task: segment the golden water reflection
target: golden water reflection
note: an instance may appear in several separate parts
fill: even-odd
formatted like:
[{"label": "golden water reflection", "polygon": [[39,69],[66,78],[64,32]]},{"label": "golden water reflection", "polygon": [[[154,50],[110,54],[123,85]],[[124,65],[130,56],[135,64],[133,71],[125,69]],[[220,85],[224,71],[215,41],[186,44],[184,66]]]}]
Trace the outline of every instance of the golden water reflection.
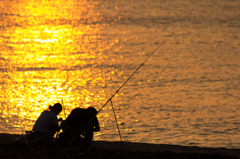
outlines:
[{"label": "golden water reflection", "polygon": [[[104,93],[105,81],[110,77],[114,80],[115,70],[110,67],[101,70],[96,68],[102,59],[109,58],[101,53],[110,48],[119,40],[106,39],[102,38],[99,29],[108,24],[99,24],[94,22],[102,19],[94,9],[98,3],[84,0],[82,1],[73,0],[65,1],[66,0],[50,1],[41,0],[35,1],[23,1],[11,1],[11,6],[1,1],[0,5],[5,9],[1,11],[4,17],[4,21],[0,20],[3,27],[1,40],[2,54],[4,64],[1,64],[4,69],[2,73],[1,91],[5,93],[0,96],[3,101],[1,105],[0,113],[3,120],[1,125],[6,128],[7,133],[14,133],[21,132],[32,129],[32,126],[39,115],[43,110],[47,109],[48,105],[58,102],[63,103],[65,111],[60,114],[60,117],[65,118],[73,108],[81,106],[82,107],[94,106],[99,109],[108,94]],[[106,118],[108,114],[103,114]]]}]

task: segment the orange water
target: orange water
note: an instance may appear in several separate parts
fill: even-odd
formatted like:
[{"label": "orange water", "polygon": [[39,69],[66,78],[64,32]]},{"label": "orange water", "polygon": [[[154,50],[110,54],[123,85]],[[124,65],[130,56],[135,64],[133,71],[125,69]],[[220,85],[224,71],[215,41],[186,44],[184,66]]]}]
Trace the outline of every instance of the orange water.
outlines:
[{"label": "orange water", "polygon": [[[31,129],[39,114],[51,104],[58,102],[64,103],[64,109],[58,117],[65,118],[73,108],[93,106],[99,110],[124,82],[147,57],[151,53],[166,39],[164,43],[120,91],[112,100],[115,108],[120,129],[124,141],[153,143],[235,148],[240,148],[240,119],[239,115],[240,105],[240,64],[240,2],[223,0],[203,1],[192,0],[186,1],[157,1],[145,0],[136,2],[127,0],[115,1],[98,0],[94,1],[61,0],[53,1],[49,0],[27,1],[22,0],[10,1],[0,1],[0,77],[0,133],[20,133]],[[94,140],[120,141],[110,104],[109,102],[98,115],[101,127],[101,131],[94,136]]]}]

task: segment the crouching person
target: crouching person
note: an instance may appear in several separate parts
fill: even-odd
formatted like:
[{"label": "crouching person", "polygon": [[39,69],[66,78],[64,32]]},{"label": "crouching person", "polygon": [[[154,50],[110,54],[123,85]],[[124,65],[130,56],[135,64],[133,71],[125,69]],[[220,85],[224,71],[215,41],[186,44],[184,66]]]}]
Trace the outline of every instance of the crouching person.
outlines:
[{"label": "crouching person", "polygon": [[[97,111],[94,107],[90,107],[86,109],[78,108],[73,109],[70,114],[65,121],[62,122],[61,127],[64,133],[60,134],[60,140],[64,145],[68,144],[72,141],[71,145],[72,144],[81,146],[88,146],[91,144],[93,137],[93,132],[97,132],[100,131],[99,123],[97,117],[96,118]],[[74,141],[71,140],[75,139],[74,140]]]},{"label": "crouching person", "polygon": [[39,141],[45,143],[52,143],[54,134],[60,131],[60,125],[57,123],[63,119],[58,119],[57,116],[62,110],[62,105],[59,103],[57,103],[52,106],[49,106],[49,110],[47,110],[43,111],[36,121],[31,132],[32,133],[27,134],[27,139],[29,143],[29,140],[35,141]]}]

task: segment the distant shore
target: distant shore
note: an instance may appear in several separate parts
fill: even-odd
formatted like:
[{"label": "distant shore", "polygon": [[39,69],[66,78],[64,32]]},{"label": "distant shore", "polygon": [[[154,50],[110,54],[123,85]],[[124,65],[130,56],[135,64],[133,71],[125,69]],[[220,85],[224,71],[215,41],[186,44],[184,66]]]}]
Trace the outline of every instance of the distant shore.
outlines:
[{"label": "distant shore", "polygon": [[94,158],[101,159],[112,158],[116,159],[133,158],[139,159],[140,158],[146,158],[177,159],[213,159],[235,159],[240,158],[240,149],[211,148],[203,148],[188,146],[169,145],[157,144],[137,143],[123,142],[123,147],[121,142],[95,141],[93,141],[91,146],[87,147],[83,147],[75,146],[69,147],[57,145],[35,145],[21,144],[13,141],[15,139],[21,136],[20,135],[4,134],[0,134],[0,158],[67,158]]}]

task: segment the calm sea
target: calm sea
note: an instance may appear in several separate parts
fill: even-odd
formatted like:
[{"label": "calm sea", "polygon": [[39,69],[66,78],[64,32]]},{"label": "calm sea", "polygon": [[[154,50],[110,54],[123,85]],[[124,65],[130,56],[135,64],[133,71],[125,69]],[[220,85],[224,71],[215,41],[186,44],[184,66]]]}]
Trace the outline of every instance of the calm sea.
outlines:
[{"label": "calm sea", "polygon": [[[65,118],[76,107],[83,107],[94,106],[99,110],[125,81],[160,44],[165,41],[140,69],[122,88],[112,99],[123,141],[162,144],[187,145],[191,146],[210,147],[240,148],[240,0],[234,0],[127,0],[18,0],[6,0],[0,2],[0,132],[19,134],[31,129],[40,113],[50,105],[59,102],[63,103],[64,109],[58,117]],[[93,136],[95,140],[120,141],[112,109],[111,103],[107,103],[103,110],[97,115],[101,126],[101,131]]]}]

